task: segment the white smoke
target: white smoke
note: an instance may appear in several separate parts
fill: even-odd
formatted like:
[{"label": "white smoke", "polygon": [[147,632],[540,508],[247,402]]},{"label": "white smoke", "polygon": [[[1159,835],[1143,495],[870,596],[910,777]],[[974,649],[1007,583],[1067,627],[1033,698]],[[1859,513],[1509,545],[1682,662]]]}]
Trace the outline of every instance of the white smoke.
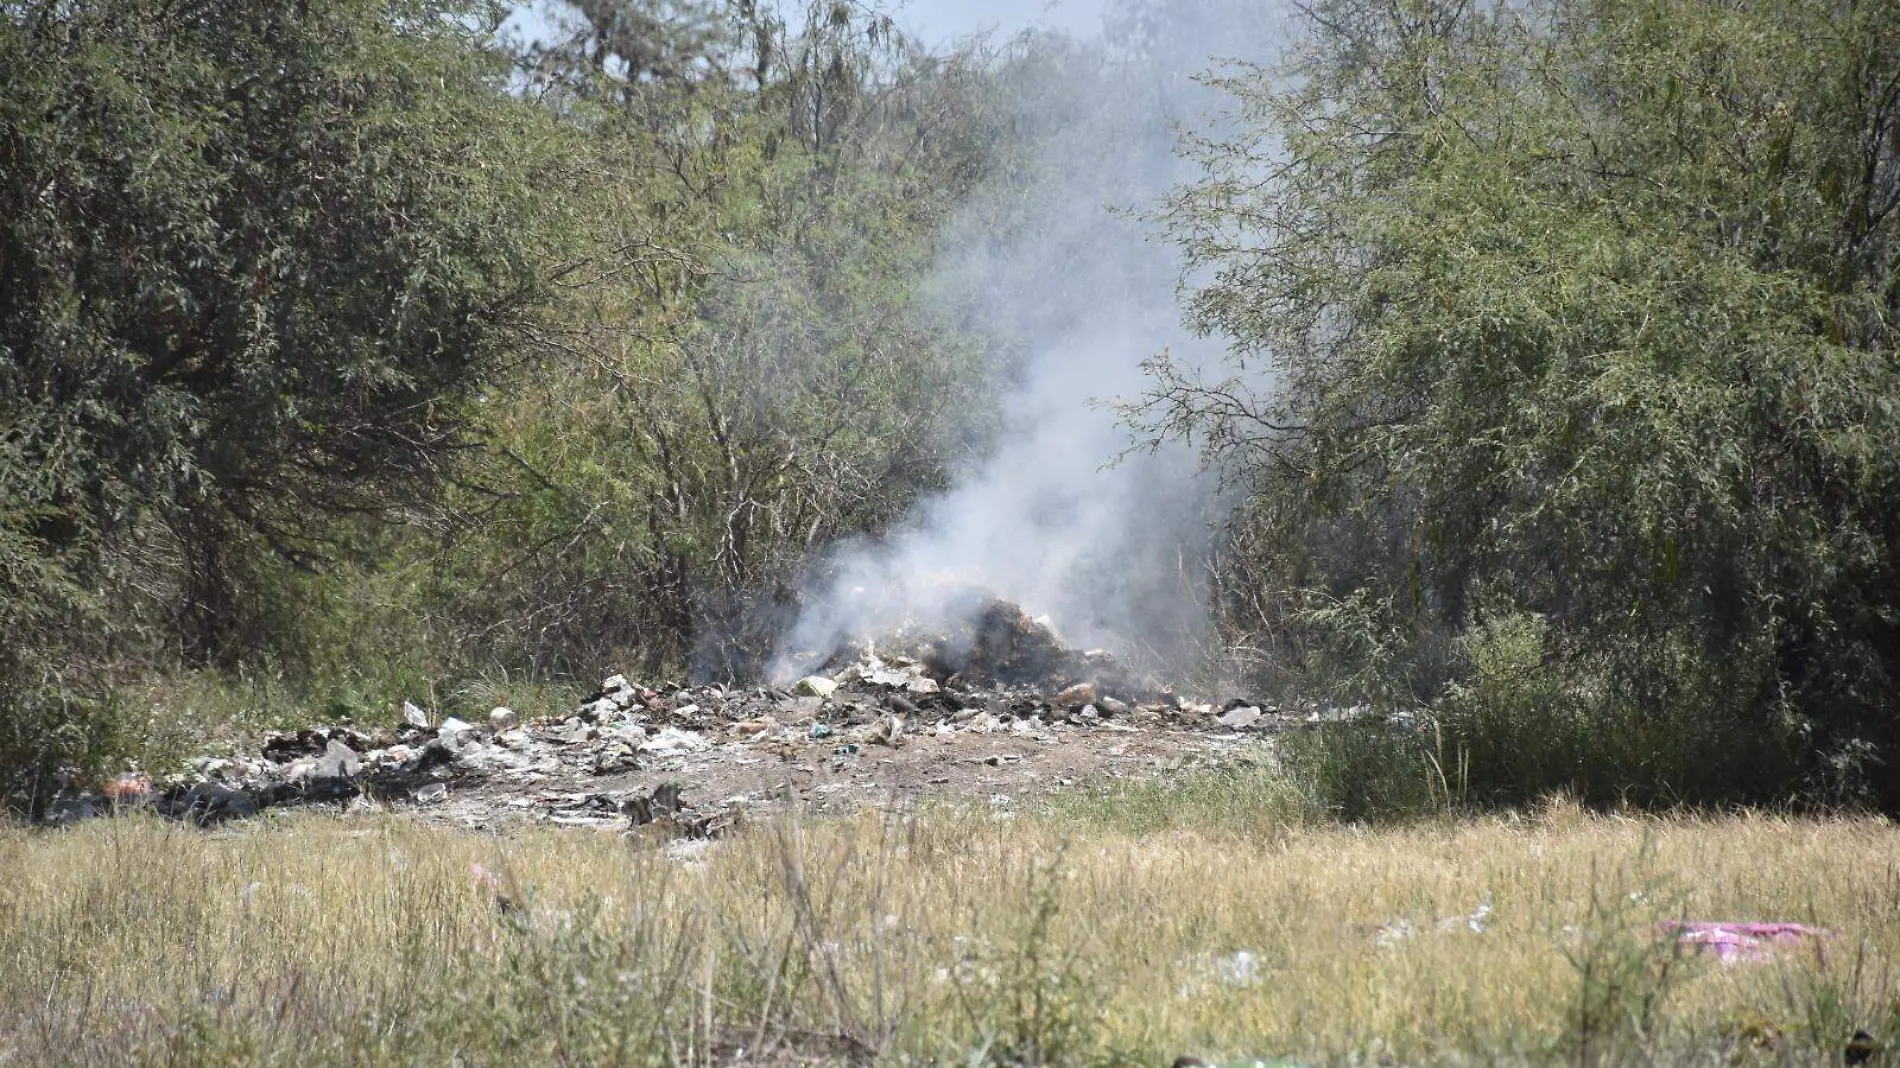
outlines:
[{"label": "white smoke", "polygon": [[1141,362],[1166,348],[1191,363],[1211,348],[1182,327],[1174,250],[1134,214],[1188,176],[1174,151],[1178,126],[1194,124],[1214,100],[1192,77],[1222,58],[1262,58],[1268,20],[1259,3],[1187,0],[1124,6],[1110,13],[1105,36],[1061,45],[1045,34],[1035,46],[1062,58],[1014,69],[1021,126],[1038,131],[1030,155],[974,200],[943,235],[935,303],[1020,360],[1010,371],[1001,443],[947,492],[924,502],[907,525],[877,542],[846,545],[833,555],[783,645],[775,675],[799,672],[852,636],[876,636],[908,622],[932,627],[969,608],[974,587],[1047,615],[1067,641],[1159,659],[1179,655],[1208,625],[1199,590],[1215,503],[1187,448],[1123,458],[1130,441],[1113,408],[1146,388]]}]

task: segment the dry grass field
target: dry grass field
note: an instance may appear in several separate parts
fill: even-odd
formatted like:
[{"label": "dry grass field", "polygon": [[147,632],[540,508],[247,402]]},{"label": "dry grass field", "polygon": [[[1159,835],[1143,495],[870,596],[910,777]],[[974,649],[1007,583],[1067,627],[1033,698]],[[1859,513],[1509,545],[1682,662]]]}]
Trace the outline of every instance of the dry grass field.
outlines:
[{"label": "dry grass field", "polygon": [[[969,808],[758,824],[701,850],[661,849],[597,831],[482,837],[396,819],[298,815],[211,834],[140,819],[101,821],[58,833],[0,829],[0,1065],[954,1063],[1166,1065],[1180,1054],[1362,1064],[1839,1064],[1856,1029],[1891,1044],[1900,1018],[1900,833],[1888,821],[1740,815],[1706,818],[1593,816],[1561,802],[1524,816],[1451,819],[1383,830],[1282,819],[1258,797],[1251,817],[1153,794],[1006,818]],[[1682,950],[1658,928],[1682,918],[1797,921],[1828,928],[1834,937],[1761,962],[1727,964]]]}]

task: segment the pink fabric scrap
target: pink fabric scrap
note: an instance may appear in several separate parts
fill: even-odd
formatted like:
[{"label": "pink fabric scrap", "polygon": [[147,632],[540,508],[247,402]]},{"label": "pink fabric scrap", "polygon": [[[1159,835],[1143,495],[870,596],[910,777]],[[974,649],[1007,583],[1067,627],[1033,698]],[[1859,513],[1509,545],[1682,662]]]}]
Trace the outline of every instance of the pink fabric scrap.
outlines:
[{"label": "pink fabric scrap", "polygon": [[503,882],[493,873],[477,862],[471,862],[469,866],[472,879],[476,885],[492,890],[500,890]]},{"label": "pink fabric scrap", "polygon": [[1697,952],[1711,952],[1724,963],[1755,962],[1770,959],[1777,951],[1813,942],[1819,952],[1820,942],[1833,937],[1832,931],[1796,923],[1763,923],[1708,921],[1668,921],[1661,926],[1666,933],[1673,933],[1680,944]]}]

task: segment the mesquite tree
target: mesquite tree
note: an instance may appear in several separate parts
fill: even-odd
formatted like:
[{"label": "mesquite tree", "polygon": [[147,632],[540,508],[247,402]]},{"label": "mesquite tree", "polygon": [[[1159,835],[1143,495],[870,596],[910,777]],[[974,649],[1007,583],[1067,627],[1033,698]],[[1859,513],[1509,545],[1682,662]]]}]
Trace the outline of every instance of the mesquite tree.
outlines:
[{"label": "mesquite tree", "polygon": [[0,668],[0,701],[9,705],[0,764],[46,742],[22,704],[29,693],[64,692],[55,645],[92,642],[128,620],[126,603],[82,621],[76,615],[116,568],[170,612],[150,622],[199,660],[227,660],[253,645],[264,615],[244,611],[260,555],[303,568],[320,565],[334,517],[377,513],[427,487],[456,441],[462,401],[502,356],[509,326],[544,286],[530,219],[539,198],[533,110],[506,94],[507,65],[481,44],[492,11],[431,0],[319,0],[308,3],[23,0],[0,4],[0,330]]},{"label": "mesquite tree", "polygon": [[[1233,341],[1227,373],[1200,374],[1162,359],[1143,419],[1152,433],[1192,435],[1253,494],[1239,526],[1234,603],[1363,690],[1451,709],[1510,683],[1475,678],[1474,646],[1515,634],[1524,700],[1463,740],[1500,794],[1574,785],[1595,753],[1617,752],[1608,778],[1580,785],[1599,797],[1629,788],[1656,799],[1777,792],[1793,770],[1836,791],[1863,788],[1900,805],[1900,779],[1866,771],[1900,758],[1900,60],[1900,5],[1822,0],[1551,0],[1495,7],[1450,0],[1334,0],[1307,11],[1305,43],[1282,70],[1227,69],[1232,121],[1190,146],[1204,171],[1162,213],[1192,261],[1190,312],[1199,328]],[[1540,737],[1566,739],[1547,763],[1511,763]]]}]

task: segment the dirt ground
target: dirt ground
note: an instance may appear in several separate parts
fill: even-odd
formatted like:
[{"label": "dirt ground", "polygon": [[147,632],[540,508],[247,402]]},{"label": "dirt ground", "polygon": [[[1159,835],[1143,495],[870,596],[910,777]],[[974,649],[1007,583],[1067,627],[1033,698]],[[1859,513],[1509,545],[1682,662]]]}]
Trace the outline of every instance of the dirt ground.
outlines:
[{"label": "dirt ground", "polygon": [[978,731],[926,727],[900,735],[898,745],[849,741],[851,731],[804,741],[725,741],[706,751],[645,760],[634,770],[599,775],[559,759],[544,759],[525,769],[451,779],[445,799],[416,809],[425,820],[473,828],[500,828],[523,821],[579,826],[628,827],[623,808],[628,798],[650,796],[667,782],[680,783],[684,805],[703,813],[770,810],[792,798],[811,811],[847,811],[861,806],[904,807],[931,800],[981,801],[1003,811],[1064,791],[1170,774],[1189,766],[1225,764],[1248,758],[1268,743],[1266,732],[1204,731],[1165,726],[1079,726],[1062,723]]}]

